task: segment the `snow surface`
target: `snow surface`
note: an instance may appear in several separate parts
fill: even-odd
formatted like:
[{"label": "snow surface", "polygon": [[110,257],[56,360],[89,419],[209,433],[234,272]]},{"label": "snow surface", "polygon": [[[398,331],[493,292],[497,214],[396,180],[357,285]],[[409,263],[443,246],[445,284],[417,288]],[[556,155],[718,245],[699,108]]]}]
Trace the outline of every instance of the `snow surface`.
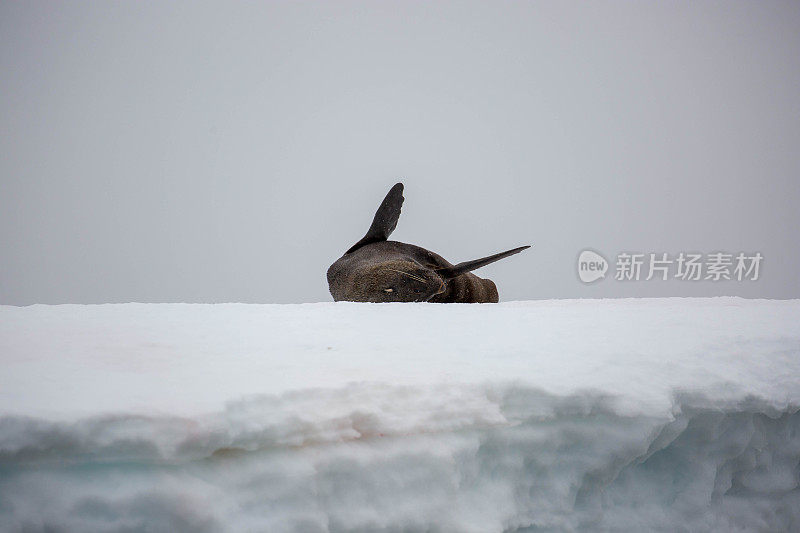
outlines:
[{"label": "snow surface", "polygon": [[0,306],[0,529],[11,531],[459,531],[478,532],[611,530],[616,531],[800,531],[800,302],[715,298],[517,302],[482,305],[389,304],[217,305],[153,304],[32,306],[23,308]]}]

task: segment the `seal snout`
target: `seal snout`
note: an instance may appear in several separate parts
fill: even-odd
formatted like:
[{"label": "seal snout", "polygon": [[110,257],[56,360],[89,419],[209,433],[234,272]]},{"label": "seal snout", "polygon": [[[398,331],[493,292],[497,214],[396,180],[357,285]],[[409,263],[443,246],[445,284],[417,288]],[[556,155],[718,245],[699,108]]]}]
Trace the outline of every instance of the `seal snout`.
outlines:
[{"label": "seal snout", "polygon": [[425,302],[429,302],[434,298],[442,294],[446,291],[447,286],[445,282],[442,280],[438,289],[432,293],[429,297],[425,299]]}]

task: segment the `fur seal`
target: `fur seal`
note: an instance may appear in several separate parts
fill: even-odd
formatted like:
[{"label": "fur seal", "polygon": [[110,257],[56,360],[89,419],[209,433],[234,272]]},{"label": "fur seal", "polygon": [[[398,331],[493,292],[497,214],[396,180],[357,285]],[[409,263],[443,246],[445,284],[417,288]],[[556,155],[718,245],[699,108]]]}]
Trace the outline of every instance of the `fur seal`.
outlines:
[{"label": "fur seal", "polygon": [[403,183],[397,183],[390,190],[379,207],[367,234],[328,268],[327,275],[330,291],[335,301],[378,302],[494,303],[498,303],[499,298],[496,286],[491,280],[475,276],[471,271],[517,253],[531,246],[524,246],[482,258],[453,265],[439,255],[414,245],[387,240],[397,225],[403,201]]}]

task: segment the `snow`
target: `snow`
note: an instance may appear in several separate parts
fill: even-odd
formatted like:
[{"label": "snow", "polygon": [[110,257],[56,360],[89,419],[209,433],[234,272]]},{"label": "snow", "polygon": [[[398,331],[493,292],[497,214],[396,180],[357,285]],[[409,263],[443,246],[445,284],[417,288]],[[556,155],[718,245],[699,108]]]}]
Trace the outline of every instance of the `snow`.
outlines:
[{"label": "snow", "polygon": [[151,531],[498,531],[659,530],[668,531],[797,530],[800,526],[800,302],[729,298],[679,299],[570,300],[474,305],[322,303],[296,305],[180,304],[61,305],[0,308],[0,529],[114,531],[146,528]]}]

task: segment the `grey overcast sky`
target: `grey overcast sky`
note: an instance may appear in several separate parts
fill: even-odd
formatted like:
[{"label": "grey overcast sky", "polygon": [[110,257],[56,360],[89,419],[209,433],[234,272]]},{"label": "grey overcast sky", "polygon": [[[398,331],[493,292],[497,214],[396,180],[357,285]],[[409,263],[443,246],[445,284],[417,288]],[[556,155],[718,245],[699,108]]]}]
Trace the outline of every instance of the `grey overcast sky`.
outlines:
[{"label": "grey overcast sky", "polygon": [[[800,298],[800,2],[415,2],[405,1],[355,2],[1,2],[0,19],[0,303],[201,302],[329,302],[325,269],[365,232],[383,195],[398,180],[405,182],[405,206],[393,239],[425,246],[456,263],[528,243],[534,248],[478,272],[496,281],[502,300],[587,297],[736,295],[775,298]],[[618,281],[613,278],[617,253],[760,252],[764,257],[758,281]],[[577,277],[576,258],[584,247],[599,251],[612,263],[607,278],[585,286]]]}]

